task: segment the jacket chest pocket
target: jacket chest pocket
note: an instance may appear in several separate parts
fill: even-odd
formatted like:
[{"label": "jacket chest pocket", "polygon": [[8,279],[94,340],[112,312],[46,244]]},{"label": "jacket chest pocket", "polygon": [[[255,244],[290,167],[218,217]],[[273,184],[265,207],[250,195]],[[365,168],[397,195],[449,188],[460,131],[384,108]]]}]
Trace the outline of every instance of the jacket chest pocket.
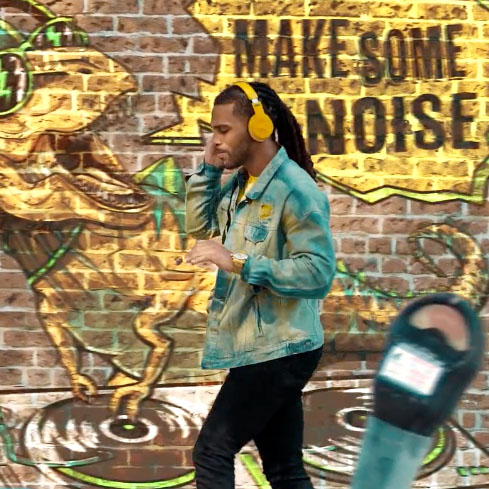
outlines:
[{"label": "jacket chest pocket", "polygon": [[270,231],[266,226],[260,225],[246,225],[244,229],[244,235],[246,242],[247,246],[250,250],[256,251],[264,249],[266,241]]}]

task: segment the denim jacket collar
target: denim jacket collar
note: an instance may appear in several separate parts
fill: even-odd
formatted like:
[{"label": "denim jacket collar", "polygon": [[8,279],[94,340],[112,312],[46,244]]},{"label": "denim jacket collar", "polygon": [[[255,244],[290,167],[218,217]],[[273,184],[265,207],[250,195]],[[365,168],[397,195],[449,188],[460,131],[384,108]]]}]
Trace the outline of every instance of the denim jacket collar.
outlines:
[{"label": "denim jacket collar", "polygon": [[[272,159],[259,176],[257,181],[256,181],[251,189],[246,195],[247,199],[254,200],[259,198],[277,171],[280,167],[288,158],[285,148],[281,146],[274,157]],[[242,168],[239,172],[238,180],[245,177],[247,171]]]}]

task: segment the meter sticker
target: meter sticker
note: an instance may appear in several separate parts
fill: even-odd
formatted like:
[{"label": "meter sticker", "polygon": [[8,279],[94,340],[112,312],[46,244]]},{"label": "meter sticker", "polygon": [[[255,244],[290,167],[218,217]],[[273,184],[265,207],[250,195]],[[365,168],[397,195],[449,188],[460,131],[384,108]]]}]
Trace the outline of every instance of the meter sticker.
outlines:
[{"label": "meter sticker", "polygon": [[384,361],[380,371],[379,376],[392,381],[419,394],[426,395],[431,395],[434,391],[437,383],[443,371],[441,365],[412,351],[404,345],[396,345],[390,351]]}]

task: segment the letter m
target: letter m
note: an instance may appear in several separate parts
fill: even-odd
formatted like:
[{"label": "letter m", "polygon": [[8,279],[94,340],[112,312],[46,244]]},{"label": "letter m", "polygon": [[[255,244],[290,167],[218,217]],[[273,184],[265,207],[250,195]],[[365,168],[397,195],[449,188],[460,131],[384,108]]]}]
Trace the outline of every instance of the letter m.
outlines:
[{"label": "letter m", "polygon": [[266,78],[269,72],[267,30],[268,32],[267,20],[256,20],[254,28],[254,37],[251,41],[248,36],[248,20],[240,19],[235,20],[235,71],[237,79],[243,77],[243,67],[244,69],[243,56],[245,55],[248,74],[251,77],[255,76],[255,66],[257,58],[260,57],[259,72],[259,77]]}]

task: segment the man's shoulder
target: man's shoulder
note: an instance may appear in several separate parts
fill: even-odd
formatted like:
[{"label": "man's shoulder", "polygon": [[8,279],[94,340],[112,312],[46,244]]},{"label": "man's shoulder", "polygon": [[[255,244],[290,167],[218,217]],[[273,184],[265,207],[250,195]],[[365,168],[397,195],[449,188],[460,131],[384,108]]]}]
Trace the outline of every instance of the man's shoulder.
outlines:
[{"label": "man's shoulder", "polygon": [[[316,183],[308,173],[295,161],[290,158],[286,158],[280,168],[280,173],[284,176],[288,177],[292,177],[298,181],[297,183],[304,185],[308,185],[316,187]],[[293,181],[290,183],[293,185],[297,182]]]},{"label": "man's shoulder", "polygon": [[298,191],[301,192],[307,192],[314,196],[323,195],[323,193],[314,180],[298,163],[288,157],[281,166],[279,174],[279,178],[284,181],[289,188],[290,192]]},{"label": "man's shoulder", "polygon": [[290,208],[294,213],[305,214],[312,212],[321,212],[319,213],[329,212],[329,205],[327,196],[318,186],[312,177],[293,160],[289,158],[282,165],[278,176],[287,188],[287,191],[282,193],[282,197],[286,202],[286,207]]}]

